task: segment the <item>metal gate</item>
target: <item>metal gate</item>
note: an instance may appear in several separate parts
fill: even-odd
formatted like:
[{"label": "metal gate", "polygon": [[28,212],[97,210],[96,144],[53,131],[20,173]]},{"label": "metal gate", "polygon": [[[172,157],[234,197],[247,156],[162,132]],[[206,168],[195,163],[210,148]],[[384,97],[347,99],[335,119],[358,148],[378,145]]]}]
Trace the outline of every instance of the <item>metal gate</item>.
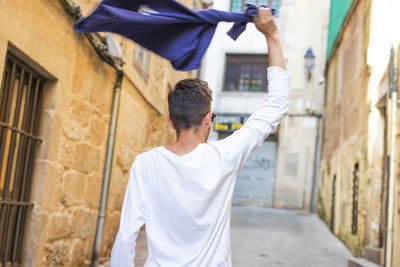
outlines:
[{"label": "metal gate", "polygon": [[38,148],[42,140],[39,136],[39,128],[42,111],[45,90],[44,88],[45,80],[34,71],[9,53],[6,60],[0,92],[0,208],[0,266],[7,266],[22,262],[24,244],[30,209],[34,206],[30,199],[33,180],[34,165]]},{"label": "metal gate", "polygon": [[234,203],[240,203],[272,206],[273,201],[276,166],[276,161],[277,141],[273,141],[267,140],[263,145],[252,152],[242,168],[240,170],[238,174],[234,192]]}]

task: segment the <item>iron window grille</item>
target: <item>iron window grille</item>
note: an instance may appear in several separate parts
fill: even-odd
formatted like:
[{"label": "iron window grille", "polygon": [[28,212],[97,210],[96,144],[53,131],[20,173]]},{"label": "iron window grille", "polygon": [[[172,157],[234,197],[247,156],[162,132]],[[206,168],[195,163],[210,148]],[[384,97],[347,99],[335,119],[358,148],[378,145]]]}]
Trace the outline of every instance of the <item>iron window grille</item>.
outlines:
[{"label": "iron window grille", "polygon": [[2,83],[0,89],[0,193],[1,200],[0,217],[0,260],[3,266],[7,264],[21,263],[29,213],[33,205],[30,201],[34,168],[37,151],[42,141],[39,136],[39,128],[45,91],[45,79],[8,52],[6,59]]},{"label": "iron window grille", "polygon": [[335,216],[336,192],[336,184],[337,178],[336,173],[333,177],[332,190],[332,194],[331,211],[331,219],[330,228],[332,232],[334,232],[335,222]]},{"label": "iron window grille", "polygon": [[353,199],[352,218],[352,226],[351,231],[353,235],[356,235],[357,234],[358,226],[357,228],[358,222],[358,210],[359,190],[359,163],[356,163],[354,167],[353,176]]},{"label": "iron window grille", "polygon": [[275,17],[278,17],[279,15],[279,11],[281,4],[282,0],[232,0],[231,3],[231,12],[244,12],[246,3],[250,3],[255,5],[258,6],[263,5],[267,5],[273,8],[275,8]]},{"label": "iron window grille", "polygon": [[259,55],[261,54],[253,55],[227,54],[226,57],[225,80],[224,91],[255,92],[267,92],[267,73],[266,69],[268,65],[268,59],[267,55]]}]

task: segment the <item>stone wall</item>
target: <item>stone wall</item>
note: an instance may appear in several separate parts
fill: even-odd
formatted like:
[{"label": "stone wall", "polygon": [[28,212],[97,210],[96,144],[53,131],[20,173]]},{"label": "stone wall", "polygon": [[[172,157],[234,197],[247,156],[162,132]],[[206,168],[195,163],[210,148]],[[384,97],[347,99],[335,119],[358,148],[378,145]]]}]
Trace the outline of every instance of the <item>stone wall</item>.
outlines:
[{"label": "stone wall", "polygon": [[[326,111],[324,123],[323,145],[320,170],[318,214],[333,228],[334,233],[358,256],[362,255],[363,248],[367,245],[382,247],[382,200],[381,196],[384,176],[384,160],[385,116],[376,106],[382,95],[371,93],[368,84],[370,74],[366,59],[369,37],[370,1],[360,1],[350,19],[345,26],[341,41],[328,64],[326,83]],[[359,167],[359,177],[357,231],[354,235],[352,232],[354,171],[357,163]],[[333,190],[334,176],[336,176],[335,201],[333,201]],[[332,213],[334,218],[332,227]]]},{"label": "stone wall", "polygon": [[[397,146],[398,150],[397,155],[398,159],[397,160],[397,179],[395,180],[396,186],[395,191],[396,197],[394,205],[394,214],[393,237],[393,266],[400,265],[400,253],[398,253],[400,250],[400,160],[399,162],[400,154],[400,113],[398,109],[397,123],[398,121],[397,140]],[[394,47],[397,58],[400,54],[400,34],[398,37],[399,42],[396,50],[396,47]],[[400,78],[397,84],[398,94],[399,96],[400,82]],[[397,68],[399,68],[400,61],[397,61]],[[396,10],[400,10],[400,5],[398,5]]]},{"label": "stone wall", "polygon": [[[33,208],[30,215],[25,245],[23,266],[84,266],[90,263],[97,220],[108,134],[112,96],[117,73],[113,68],[101,60],[84,35],[74,33],[72,27],[74,20],[62,7],[59,1],[39,0],[26,1],[18,0],[8,0],[0,2],[0,16],[5,23],[0,23],[0,61],[5,62],[9,42],[57,79],[47,84],[44,109],[40,135],[44,141],[39,149],[34,176],[32,195]],[[179,79],[196,76],[196,72],[179,73],[173,70],[169,62],[151,54],[149,76],[146,82],[132,66],[135,44],[128,40],[123,39],[126,64],[124,68],[124,74],[111,180],[101,257],[108,258],[118,228],[120,212],[127,182],[129,169],[136,155],[155,146],[163,145],[174,139],[174,133],[166,122],[167,109],[166,98],[169,89]],[[80,0],[75,2],[82,7],[82,12],[86,15],[99,1]],[[3,73],[4,63],[0,63],[0,73]],[[191,5],[193,1],[184,1]]]}]

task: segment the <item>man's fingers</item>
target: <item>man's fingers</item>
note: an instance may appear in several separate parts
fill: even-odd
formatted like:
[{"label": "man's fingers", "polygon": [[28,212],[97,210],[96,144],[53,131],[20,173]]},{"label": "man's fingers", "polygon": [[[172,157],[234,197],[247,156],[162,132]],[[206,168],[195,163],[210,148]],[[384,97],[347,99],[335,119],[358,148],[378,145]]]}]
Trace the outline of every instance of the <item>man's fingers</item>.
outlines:
[{"label": "man's fingers", "polygon": [[271,9],[269,8],[260,7],[259,10],[259,12],[257,16],[262,17],[271,17],[273,16],[272,13]]},{"label": "man's fingers", "polygon": [[259,12],[257,16],[254,17],[253,22],[254,22],[257,29],[262,33],[266,35],[269,35],[275,32],[277,32],[277,28],[271,9],[267,8],[259,8]]},{"label": "man's fingers", "polygon": [[271,9],[267,8],[260,7],[257,16],[255,16],[253,20],[256,24],[256,22],[260,23],[264,23],[268,21],[273,18],[272,12]]}]

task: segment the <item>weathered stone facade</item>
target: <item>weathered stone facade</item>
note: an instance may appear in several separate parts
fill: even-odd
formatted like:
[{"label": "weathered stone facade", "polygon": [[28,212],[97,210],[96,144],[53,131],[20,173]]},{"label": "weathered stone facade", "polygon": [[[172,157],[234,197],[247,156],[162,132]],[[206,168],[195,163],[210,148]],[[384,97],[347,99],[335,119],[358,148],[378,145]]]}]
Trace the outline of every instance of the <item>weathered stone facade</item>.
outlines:
[{"label": "weathered stone facade", "polygon": [[[320,165],[320,175],[318,195],[318,214],[330,226],[332,230],[351,250],[357,256],[365,256],[365,246],[381,249],[385,247],[387,182],[388,128],[389,101],[388,96],[389,87],[388,79],[390,42],[374,30],[374,23],[380,23],[388,10],[386,6],[379,10],[374,6],[379,6],[378,1],[370,0],[355,0],[349,12],[327,63],[324,129],[322,154]],[[399,253],[394,252],[395,260],[393,266],[399,266]],[[399,250],[399,244],[396,240],[394,251]],[[381,25],[379,31],[385,30],[387,25]],[[384,45],[377,49],[376,42]],[[376,11],[381,12],[380,16],[373,15]],[[398,224],[395,228],[395,233],[399,231]],[[399,212],[395,216],[398,223]],[[379,63],[373,58],[379,58]]]},{"label": "weathered stone facade", "polygon": [[368,157],[368,121],[369,107],[367,99],[367,69],[364,56],[367,44],[363,39],[368,27],[363,23],[365,11],[365,0],[358,7],[347,27],[340,45],[330,63],[327,72],[326,99],[326,109],[324,129],[322,160],[322,169],[324,173],[321,177],[319,194],[324,200],[319,206],[320,210],[330,211],[326,217],[320,216],[330,222],[331,210],[330,212],[333,181],[333,176],[336,175],[336,190],[337,198],[334,214],[335,218],[333,230],[354,251],[361,248],[364,237],[365,229],[358,229],[358,235],[351,235],[352,213],[353,170],[356,163],[360,163],[359,206],[359,226],[365,226],[370,206],[367,200],[368,180],[376,177],[371,176],[369,165],[371,161]]},{"label": "weathered stone facade", "polygon": [[[3,73],[4,60],[11,44],[28,56],[30,63],[35,62],[58,80],[47,83],[43,116],[40,133],[44,141],[39,150],[36,162],[32,195],[33,209],[31,210],[25,244],[22,266],[87,266],[90,262],[96,227],[106,151],[113,90],[117,74],[116,70],[101,59],[83,34],[75,34],[72,27],[74,20],[63,8],[60,1],[38,0],[27,1],[15,0],[8,0],[0,2],[0,73]],[[169,62],[151,53],[148,78],[144,80],[133,65],[135,43],[117,36],[123,45],[125,59],[124,72],[110,187],[101,257],[108,258],[118,227],[121,208],[130,167],[136,155],[155,146],[165,144],[174,139],[174,133],[166,122],[167,109],[166,97],[169,90],[179,79],[196,76],[196,72],[179,73],[173,70]],[[87,14],[99,1],[76,0],[76,4],[81,6],[83,14]],[[191,7],[193,1],[182,1]]]}]

